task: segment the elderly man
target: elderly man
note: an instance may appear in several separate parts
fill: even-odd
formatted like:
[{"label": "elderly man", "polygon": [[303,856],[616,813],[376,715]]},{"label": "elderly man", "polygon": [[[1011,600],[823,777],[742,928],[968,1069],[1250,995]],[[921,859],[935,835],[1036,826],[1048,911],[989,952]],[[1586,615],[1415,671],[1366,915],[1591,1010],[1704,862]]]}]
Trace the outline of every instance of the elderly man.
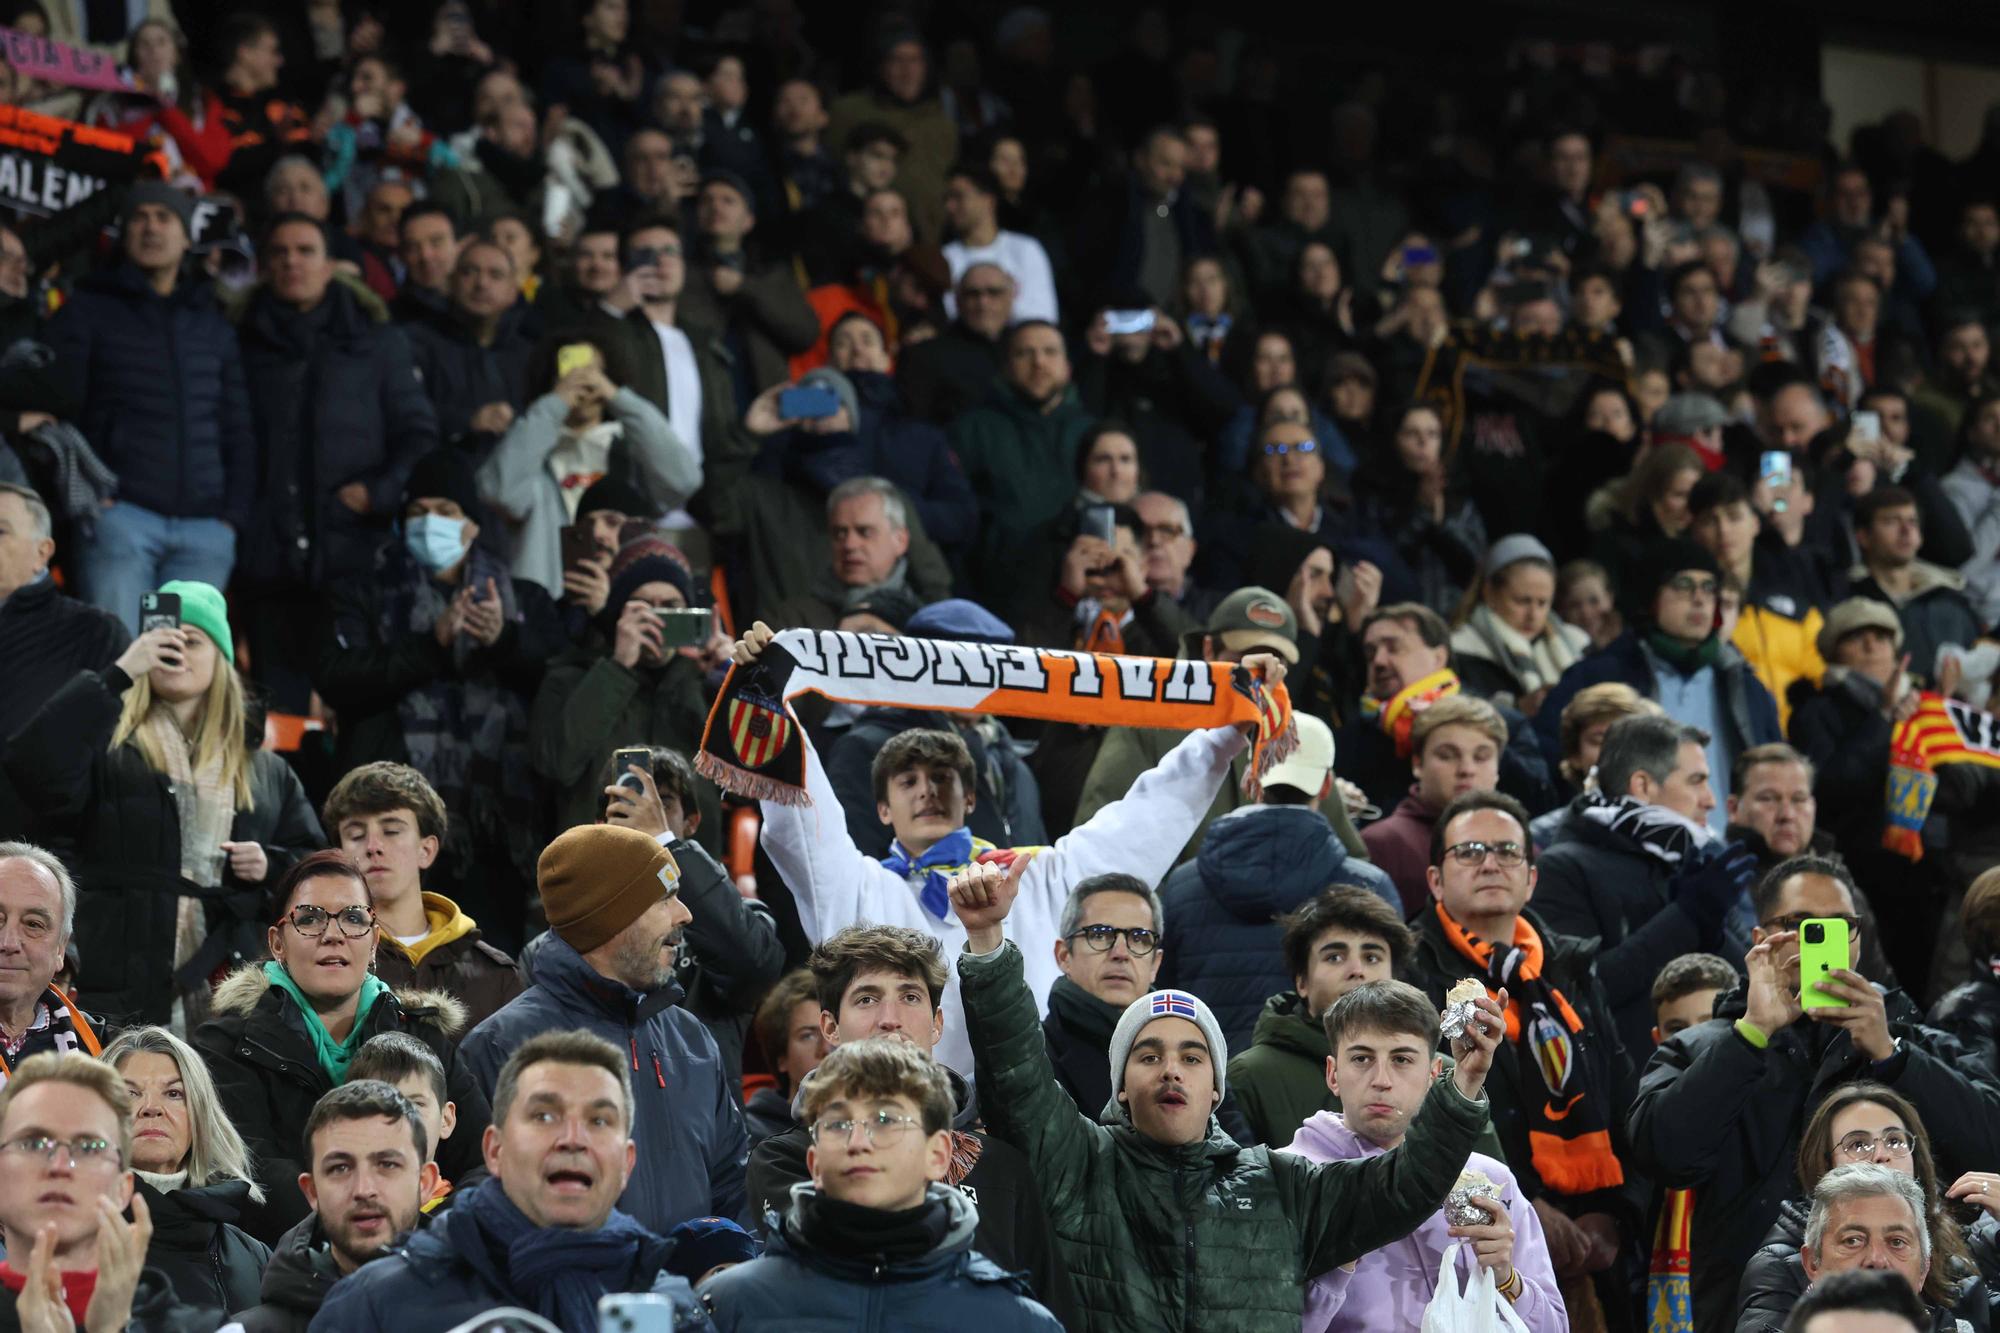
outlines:
[{"label": "elderly man", "polygon": [[1197,550],[1192,519],[1186,501],[1160,491],[1145,491],[1134,497],[1133,506],[1143,525],[1140,534],[1146,583],[1155,596],[1169,599],[1197,622],[1206,620],[1219,599],[1213,592],[1197,586],[1189,575]]},{"label": "elderly man", "polygon": [[633,1087],[622,1048],[586,1032],[554,1031],[523,1042],[498,1072],[493,1122],[483,1139],[488,1181],[456,1196],[441,1225],[415,1233],[402,1248],[357,1270],[331,1291],[312,1325],[326,1333],[396,1328],[417,1333],[439,1333],[500,1305],[527,1308],[565,1329],[595,1328],[599,1297],[615,1292],[649,1292],[666,1297],[675,1326],[701,1328],[706,1322],[685,1280],[663,1271],[672,1245],[615,1207],[637,1165]]},{"label": "elderly man", "polygon": [[1824,1275],[1858,1269],[1891,1271],[1906,1279],[1913,1292],[1921,1294],[1931,1266],[1932,1242],[1927,1221],[1929,1210],[1921,1185],[1909,1174],[1874,1162],[1839,1166],[1823,1175],[1815,1189],[1800,1257],[1808,1278],[1817,1283]]},{"label": "elderly man", "polygon": [[67,870],[53,853],[25,842],[0,843],[0,966],[0,1083],[25,1059],[39,1053],[81,1051],[95,1057],[103,1047],[96,1028],[103,1020],[90,1018],[51,983],[62,966],[74,924],[77,890]]},{"label": "elderly man", "polygon": [[535,350],[527,306],[519,301],[519,276],[509,252],[489,240],[474,239],[462,246],[449,278],[449,317],[412,326],[410,338],[421,382],[436,411],[443,443],[482,458],[506,431],[528,399],[527,368]]},{"label": "elderly man", "polygon": [[826,527],[831,564],[808,592],[788,598],[771,609],[770,618],[780,626],[836,629],[843,611],[882,589],[909,587],[908,555],[911,541],[907,501],[893,484],[880,478],[860,477],[840,484],[826,497]]},{"label": "elderly man", "polygon": [[1002,336],[1017,316],[1018,286],[1012,276],[996,262],[973,260],[955,278],[956,318],[936,337],[903,347],[898,355],[896,377],[912,414],[945,426],[986,397],[1003,361]]}]

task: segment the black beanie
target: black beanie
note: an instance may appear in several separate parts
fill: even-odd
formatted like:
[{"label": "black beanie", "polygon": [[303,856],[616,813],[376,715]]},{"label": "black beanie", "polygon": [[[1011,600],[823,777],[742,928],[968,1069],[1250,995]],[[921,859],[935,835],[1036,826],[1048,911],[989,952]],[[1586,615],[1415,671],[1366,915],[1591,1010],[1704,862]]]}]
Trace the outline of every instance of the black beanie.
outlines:
[{"label": "black beanie", "polygon": [[452,448],[437,448],[420,458],[412,469],[403,490],[403,503],[405,508],[413,501],[426,498],[444,498],[452,500],[470,517],[480,508],[477,487],[470,461]]},{"label": "black beanie", "polygon": [[657,516],[658,506],[647,500],[637,488],[621,478],[606,475],[589,486],[581,496],[575,513],[579,520],[591,513],[606,510],[623,514],[632,519],[650,519]]},{"label": "black beanie", "polygon": [[1684,572],[1697,571],[1720,579],[1720,567],[1714,555],[1706,548],[1688,538],[1679,537],[1666,540],[1654,549],[1648,562],[1648,602],[1672,578]]}]

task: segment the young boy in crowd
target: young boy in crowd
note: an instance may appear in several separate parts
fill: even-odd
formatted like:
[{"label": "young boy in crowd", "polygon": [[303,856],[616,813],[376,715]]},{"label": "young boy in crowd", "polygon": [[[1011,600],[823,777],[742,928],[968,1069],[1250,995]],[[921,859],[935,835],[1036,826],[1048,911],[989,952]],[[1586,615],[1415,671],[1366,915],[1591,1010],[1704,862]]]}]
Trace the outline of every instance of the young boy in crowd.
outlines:
[{"label": "young boy in crowd", "polygon": [[[1694,1328],[1691,1283],[1691,1221],[1695,1199],[1691,1189],[1666,1189],[1660,1193],[1649,1266],[1647,1301],[1648,1327],[1663,1333],[1691,1333]],[[1738,971],[1718,955],[1692,952],[1672,959],[1658,972],[1650,992],[1656,1020],[1652,1033],[1655,1046],[1711,1019],[1717,999],[1735,989],[1739,980]]]},{"label": "young boy in crowd", "polygon": [[[441,1143],[453,1134],[457,1121],[457,1105],[448,1098],[446,1074],[441,1062],[426,1045],[405,1033],[386,1032],[366,1040],[350,1062],[345,1082],[372,1078],[391,1085],[415,1106],[425,1127],[429,1161],[435,1162]],[[453,1183],[439,1174],[435,1186],[422,1198],[422,1211],[428,1213],[442,1207],[453,1191]]]}]

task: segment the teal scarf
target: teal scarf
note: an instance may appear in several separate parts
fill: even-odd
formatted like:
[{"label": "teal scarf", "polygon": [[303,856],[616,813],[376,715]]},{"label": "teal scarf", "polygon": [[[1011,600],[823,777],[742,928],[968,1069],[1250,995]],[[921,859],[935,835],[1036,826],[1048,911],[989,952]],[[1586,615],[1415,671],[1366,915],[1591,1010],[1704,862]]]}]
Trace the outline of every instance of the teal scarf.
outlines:
[{"label": "teal scarf", "polygon": [[372,973],[366,975],[361,988],[354,1024],[346,1039],[340,1042],[335,1041],[319,1018],[311,1003],[280,963],[268,960],[263,966],[264,975],[276,987],[289,994],[305,1018],[307,1031],[313,1040],[318,1061],[335,1087],[343,1083],[349,1062],[363,1039],[365,1020],[376,1001],[389,990],[388,986]]}]

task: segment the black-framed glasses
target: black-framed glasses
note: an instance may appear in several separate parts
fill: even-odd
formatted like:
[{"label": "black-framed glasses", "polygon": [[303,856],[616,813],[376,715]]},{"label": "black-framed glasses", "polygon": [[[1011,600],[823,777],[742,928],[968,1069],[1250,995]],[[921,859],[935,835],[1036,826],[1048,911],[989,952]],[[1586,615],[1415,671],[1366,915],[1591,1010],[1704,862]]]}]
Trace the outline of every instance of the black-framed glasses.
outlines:
[{"label": "black-framed glasses", "polygon": [[1099,924],[1084,927],[1068,936],[1069,940],[1081,939],[1090,950],[1099,953],[1109,952],[1120,935],[1125,937],[1127,949],[1132,955],[1142,957],[1152,954],[1159,946],[1159,935],[1149,928],[1128,928]]},{"label": "black-framed glasses", "polygon": [[828,1119],[816,1122],[810,1128],[810,1137],[815,1145],[823,1144],[823,1136],[830,1136],[836,1141],[843,1144],[851,1143],[853,1131],[859,1128],[865,1141],[871,1146],[875,1145],[880,1137],[893,1136],[920,1123],[918,1117],[885,1110],[880,1110],[862,1117]]},{"label": "black-framed glasses", "polygon": [[1283,456],[1289,453],[1309,454],[1317,450],[1317,442],[1311,439],[1292,443],[1267,443],[1262,446],[1262,452],[1267,456]]},{"label": "black-framed glasses", "polygon": [[1487,842],[1476,840],[1470,840],[1446,847],[1445,854],[1464,866],[1479,866],[1490,853],[1502,868],[1518,867],[1526,861],[1526,848],[1518,841]]},{"label": "black-framed glasses", "polygon": [[1858,936],[1863,928],[1863,922],[1858,916],[1805,912],[1796,912],[1758,923],[1764,930],[1772,932],[1783,931],[1798,931],[1807,920],[1828,920],[1845,922],[1851,937]]},{"label": "black-framed glasses", "polygon": [[1150,545],[1155,542],[1170,542],[1187,535],[1187,530],[1183,524],[1175,523],[1146,524],[1142,526],[1140,535],[1143,544]]},{"label": "black-framed glasses", "polygon": [[67,1151],[73,1166],[118,1166],[122,1160],[118,1144],[98,1136],[88,1135],[66,1140],[47,1135],[30,1135],[0,1143],[0,1149],[26,1156],[37,1156],[52,1164],[58,1151]]},{"label": "black-framed glasses", "polygon": [[1690,575],[1682,574],[1674,577],[1666,582],[1665,587],[1677,593],[1689,597],[1697,596],[1714,597],[1719,594],[1719,582],[1712,578],[1697,578]]},{"label": "black-framed glasses", "polygon": [[300,904],[289,913],[288,919],[296,932],[304,938],[317,939],[326,934],[330,925],[337,925],[340,934],[351,939],[363,938],[376,929],[376,918],[372,909],[360,906],[352,906],[330,914],[326,909],[309,904]]},{"label": "black-framed glasses", "polygon": [[1877,1138],[1864,1131],[1852,1132],[1839,1141],[1834,1150],[1837,1155],[1854,1163],[1874,1157],[1879,1147],[1884,1148],[1894,1158],[1910,1157],[1915,1145],[1913,1136],[1902,1130],[1888,1130]]}]

